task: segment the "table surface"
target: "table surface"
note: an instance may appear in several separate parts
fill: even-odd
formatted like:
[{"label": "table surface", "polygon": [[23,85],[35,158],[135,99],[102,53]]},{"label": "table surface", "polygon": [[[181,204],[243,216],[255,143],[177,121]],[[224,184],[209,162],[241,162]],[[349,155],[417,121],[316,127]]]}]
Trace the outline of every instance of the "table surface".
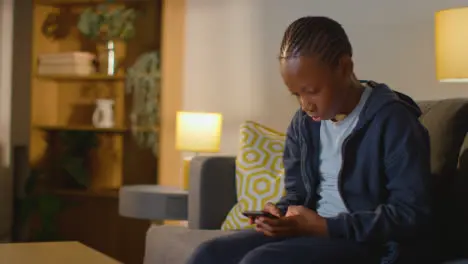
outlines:
[{"label": "table surface", "polygon": [[0,263],[17,264],[28,264],[32,263],[37,264],[115,264],[121,263],[113,259],[78,242],[44,242],[40,243],[10,243],[0,244]]}]

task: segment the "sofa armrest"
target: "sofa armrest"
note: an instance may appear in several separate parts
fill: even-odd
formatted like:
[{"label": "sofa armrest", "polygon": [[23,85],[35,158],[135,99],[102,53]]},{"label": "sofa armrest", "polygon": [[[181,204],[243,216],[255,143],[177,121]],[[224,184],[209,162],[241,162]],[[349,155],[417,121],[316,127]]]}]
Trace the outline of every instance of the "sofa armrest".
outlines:
[{"label": "sofa armrest", "polygon": [[190,169],[188,213],[188,220],[189,228],[194,229],[220,229],[221,225],[228,213],[237,201],[236,197],[235,178],[235,157],[207,156],[198,156],[193,158],[190,164]]}]

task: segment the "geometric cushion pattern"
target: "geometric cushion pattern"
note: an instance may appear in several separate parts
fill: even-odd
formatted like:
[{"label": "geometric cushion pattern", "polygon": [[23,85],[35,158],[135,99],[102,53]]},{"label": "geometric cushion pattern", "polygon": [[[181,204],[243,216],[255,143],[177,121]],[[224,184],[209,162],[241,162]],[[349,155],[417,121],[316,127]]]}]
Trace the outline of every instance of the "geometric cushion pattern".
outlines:
[{"label": "geometric cushion pattern", "polygon": [[230,211],[222,225],[221,230],[236,230],[252,228],[254,226],[249,224],[249,219],[242,215],[242,212],[248,210],[262,210],[264,206],[267,202],[277,203],[284,193],[284,179],[283,154],[285,139],[285,134],[279,132],[252,121],[248,121],[241,125],[241,135],[239,152],[236,159],[236,186],[237,202]]}]

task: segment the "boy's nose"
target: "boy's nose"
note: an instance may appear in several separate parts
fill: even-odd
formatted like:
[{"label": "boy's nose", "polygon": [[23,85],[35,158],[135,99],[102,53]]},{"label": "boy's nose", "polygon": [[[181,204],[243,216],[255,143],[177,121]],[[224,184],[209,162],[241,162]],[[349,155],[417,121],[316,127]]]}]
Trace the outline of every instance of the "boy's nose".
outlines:
[{"label": "boy's nose", "polygon": [[314,104],[303,104],[302,107],[303,111],[310,112],[315,112],[317,108]]}]

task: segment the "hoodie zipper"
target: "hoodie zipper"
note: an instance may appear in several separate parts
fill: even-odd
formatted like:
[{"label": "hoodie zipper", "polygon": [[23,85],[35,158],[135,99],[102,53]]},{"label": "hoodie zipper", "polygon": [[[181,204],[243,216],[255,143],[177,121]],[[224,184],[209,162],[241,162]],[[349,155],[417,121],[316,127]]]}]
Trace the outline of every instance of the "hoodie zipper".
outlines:
[{"label": "hoodie zipper", "polygon": [[[310,175],[310,171],[306,171],[307,166],[305,166],[306,162],[301,162],[301,171],[303,171],[302,175],[301,175],[306,189],[307,195],[305,200],[304,203],[305,206],[309,206],[310,200],[311,202],[312,193],[310,180],[308,175]],[[308,155],[307,156],[308,151],[307,144],[304,144],[303,153],[300,155],[303,155],[303,157],[307,157]]]},{"label": "hoodie zipper", "polygon": [[341,156],[342,162],[341,167],[338,176],[338,192],[343,203],[348,212],[351,213],[351,211],[348,205],[346,200],[344,199],[342,187],[342,178],[343,170],[345,159],[345,148],[347,144],[350,139],[354,134],[354,132],[353,131],[343,142],[343,143],[341,151],[342,157]]}]

